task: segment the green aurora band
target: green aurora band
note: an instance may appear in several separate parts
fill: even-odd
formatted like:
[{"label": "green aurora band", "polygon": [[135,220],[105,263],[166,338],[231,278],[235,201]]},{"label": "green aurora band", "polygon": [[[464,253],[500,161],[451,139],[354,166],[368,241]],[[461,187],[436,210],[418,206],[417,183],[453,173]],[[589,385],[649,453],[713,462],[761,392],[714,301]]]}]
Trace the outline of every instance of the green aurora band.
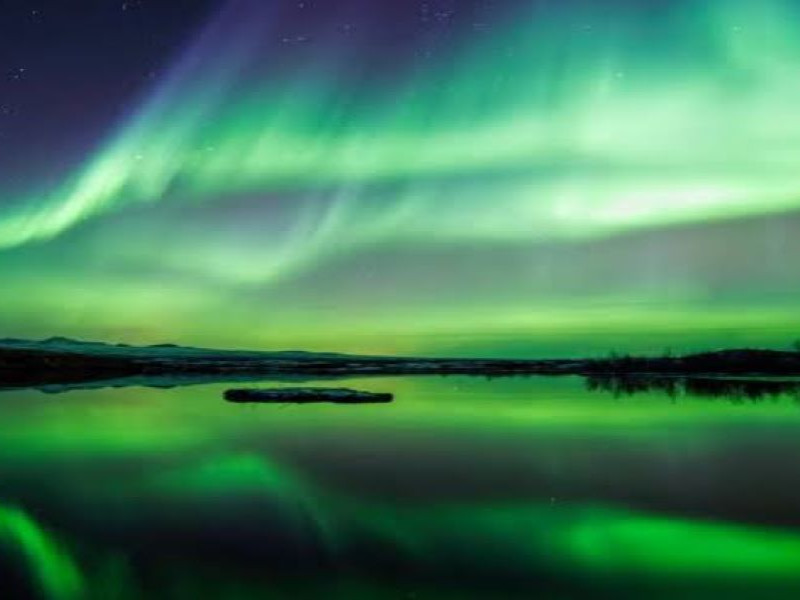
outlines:
[{"label": "green aurora band", "polygon": [[[226,44],[209,47],[201,43],[123,131],[94,157],[75,179],[40,202],[25,200],[19,213],[4,216],[0,244],[12,246],[51,236],[108,210],[183,196],[209,201],[248,190],[263,193],[334,188],[338,203],[350,205],[357,215],[370,200],[369,186],[389,179],[409,182],[405,191],[381,208],[386,224],[414,234],[416,218],[436,217],[430,229],[473,236],[584,236],[618,229],[800,208],[799,181],[794,169],[800,128],[794,109],[799,92],[800,42],[791,24],[797,15],[786,1],[729,1],[684,3],[649,49],[637,47],[643,16],[630,9],[613,14],[585,5],[517,19],[506,31],[436,68],[420,68],[379,99],[341,88],[336,66],[364,48],[345,49],[333,54],[310,52],[301,74],[284,80],[248,81],[247,67],[262,58],[256,42],[264,27],[238,25],[245,31],[225,31]],[[499,174],[499,178],[450,206],[441,190],[448,176]],[[473,229],[458,221],[459,207],[482,208],[490,218]],[[242,11],[256,10],[246,2],[232,3],[239,24]],[[481,199],[491,192],[506,209]],[[224,17],[215,27],[231,27]]]},{"label": "green aurora band", "polygon": [[[355,35],[349,45],[319,37],[281,62],[272,56],[281,50],[263,41],[278,27],[270,8],[251,0],[234,0],[218,14],[126,124],[60,187],[33,196],[5,191],[12,198],[0,212],[0,246],[8,252],[61,236],[72,241],[78,271],[87,265],[79,256],[105,254],[107,264],[136,262],[223,282],[212,291],[178,283],[161,295],[161,280],[118,285],[95,271],[81,289],[59,282],[50,258],[48,285],[40,284],[25,265],[14,267],[19,286],[45,286],[34,294],[84,302],[87,287],[101,288],[104,301],[115,306],[116,316],[139,328],[154,294],[163,302],[159,315],[197,321],[253,289],[270,290],[378,247],[485,248],[526,244],[533,254],[537,244],[581,245],[593,240],[696,223],[705,224],[800,210],[800,180],[795,163],[800,147],[800,36],[798,3],[785,0],[680,0],[659,9],[625,3],[568,2],[511,11],[504,24],[461,43],[437,60],[403,65],[389,82],[354,84],[352,66],[370,47]],[[435,306],[396,315],[399,331],[407,331],[404,318],[423,331],[433,322],[448,330],[534,330],[541,323],[594,321],[577,313],[557,294],[538,294],[535,308],[499,297],[488,304],[503,307],[505,324],[485,320],[489,309],[454,305],[445,324]],[[310,333],[325,317],[306,319],[299,310],[270,334],[245,341],[256,344],[290,340],[330,347]],[[710,311],[674,289],[658,301],[673,302],[668,311],[644,316],[692,328],[692,321],[704,322]],[[737,319],[759,321],[768,309],[776,316],[766,327],[791,317],[796,295],[787,304],[735,306],[720,330],[732,330]],[[221,215],[246,202],[249,223],[241,228],[242,246],[234,232],[215,239],[213,214]],[[53,309],[45,300],[22,310],[9,298],[2,306],[37,323]],[[181,217],[203,213],[209,240],[182,226]],[[614,295],[649,303],[648,293],[608,290],[616,311],[626,314]],[[371,331],[376,323],[344,315],[341,329]],[[233,307],[250,323],[264,303]],[[401,347],[363,341],[358,349],[390,351]],[[210,334],[203,339],[235,344],[233,334]],[[260,225],[263,235],[254,243],[252,229]],[[75,331],[77,324],[60,322],[61,329]],[[772,333],[753,339],[775,341]],[[109,331],[101,324],[89,333]]]}]

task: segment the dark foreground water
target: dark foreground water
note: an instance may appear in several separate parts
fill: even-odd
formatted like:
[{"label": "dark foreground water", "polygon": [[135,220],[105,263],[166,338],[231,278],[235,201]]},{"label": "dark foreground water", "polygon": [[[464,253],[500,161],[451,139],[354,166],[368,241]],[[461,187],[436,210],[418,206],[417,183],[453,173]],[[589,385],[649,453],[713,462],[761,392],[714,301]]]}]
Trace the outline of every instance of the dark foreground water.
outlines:
[{"label": "dark foreground water", "polygon": [[800,598],[800,404],[786,396],[763,400],[672,398],[657,389],[618,399],[612,390],[588,391],[577,377],[486,380],[454,377],[353,380],[334,384],[397,394],[394,404],[367,406],[239,406],[222,401],[223,385],[170,389],[119,389],[48,395],[33,391],[0,393],[0,596],[4,599],[290,599],[655,598]]}]

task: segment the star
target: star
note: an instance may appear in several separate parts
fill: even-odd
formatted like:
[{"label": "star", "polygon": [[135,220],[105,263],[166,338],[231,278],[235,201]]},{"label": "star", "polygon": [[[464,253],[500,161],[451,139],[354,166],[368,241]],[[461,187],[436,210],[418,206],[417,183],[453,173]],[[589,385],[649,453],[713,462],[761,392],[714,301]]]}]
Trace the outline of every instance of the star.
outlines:
[{"label": "star", "polygon": [[16,81],[22,81],[23,77],[27,70],[27,68],[23,67],[18,67],[11,70],[8,74],[8,79]]}]

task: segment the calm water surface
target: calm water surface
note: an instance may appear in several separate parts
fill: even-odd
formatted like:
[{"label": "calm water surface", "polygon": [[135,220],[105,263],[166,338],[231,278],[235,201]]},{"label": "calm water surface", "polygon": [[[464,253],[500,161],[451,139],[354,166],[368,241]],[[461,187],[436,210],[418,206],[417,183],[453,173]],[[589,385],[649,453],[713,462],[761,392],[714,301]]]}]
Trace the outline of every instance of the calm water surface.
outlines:
[{"label": "calm water surface", "polygon": [[78,391],[55,395],[31,391],[0,393],[0,598],[89,599],[434,598],[438,599],[507,598],[800,598],[800,405],[790,397],[753,402],[682,398],[677,401],[658,391],[621,399],[606,391],[587,391],[582,380],[570,377],[493,380],[436,377],[350,380],[333,385],[396,393],[395,403],[382,405],[240,406],[222,401],[223,384],[162,390],[137,388]]}]

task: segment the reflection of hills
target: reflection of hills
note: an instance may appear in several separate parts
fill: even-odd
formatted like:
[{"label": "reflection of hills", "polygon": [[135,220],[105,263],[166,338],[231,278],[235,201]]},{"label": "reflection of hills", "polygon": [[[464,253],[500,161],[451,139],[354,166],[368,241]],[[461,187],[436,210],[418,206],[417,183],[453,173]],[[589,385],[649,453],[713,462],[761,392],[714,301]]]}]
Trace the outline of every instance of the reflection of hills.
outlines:
[{"label": "reflection of hills", "polygon": [[761,401],[789,396],[800,402],[800,380],[738,379],[691,377],[673,377],[637,375],[595,375],[587,377],[586,382],[587,389],[612,393],[616,397],[632,396],[638,394],[657,392],[664,393],[673,398],[681,396],[690,396],[710,398],[726,398],[732,401]]}]

